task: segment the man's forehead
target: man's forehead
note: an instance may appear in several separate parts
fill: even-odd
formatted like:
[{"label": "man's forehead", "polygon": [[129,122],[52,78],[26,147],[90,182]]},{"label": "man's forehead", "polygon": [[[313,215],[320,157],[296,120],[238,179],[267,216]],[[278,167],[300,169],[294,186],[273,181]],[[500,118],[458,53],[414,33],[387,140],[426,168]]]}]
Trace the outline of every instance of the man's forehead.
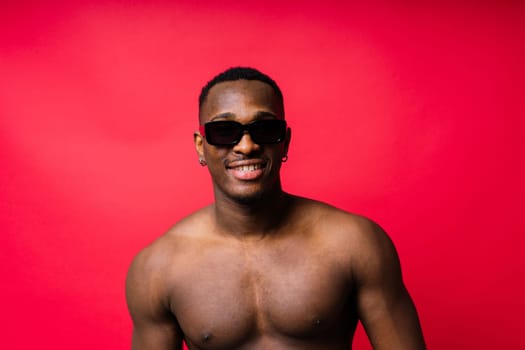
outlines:
[{"label": "man's forehead", "polygon": [[273,110],[278,115],[282,115],[282,104],[279,98],[271,86],[267,83],[256,80],[246,80],[242,79],[240,80],[220,82],[211,88],[200,110],[200,117],[218,112],[219,110],[223,112],[229,109],[234,109],[246,103],[260,106],[265,109]]},{"label": "man's forehead", "polygon": [[207,100],[213,98],[221,98],[225,95],[246,95],[251,97],[266,98],[277,98],[277,95],[269,84],[261,81],[240,79],[240,80],[222,82],[218,83],[210,89]]}]

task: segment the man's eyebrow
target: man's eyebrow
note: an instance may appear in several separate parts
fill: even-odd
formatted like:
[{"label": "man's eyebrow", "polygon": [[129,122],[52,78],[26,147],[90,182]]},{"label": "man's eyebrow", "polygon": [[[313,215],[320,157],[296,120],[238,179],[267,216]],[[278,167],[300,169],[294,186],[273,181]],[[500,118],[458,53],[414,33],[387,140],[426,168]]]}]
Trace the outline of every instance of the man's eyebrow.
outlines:
[{"label": "man's eyebrow", "polygon": [[266,111],[259,111],[255,113],[255,117],[258,118],[269,117],[278,118],[276,114],[272,112]]},{"label": "man's eyebrow", "polygon": [[218,114],[214,116],[209,120],[212,121],[218,119],[226,118],[230,118],[236,116],[233,113],[229,112],[226,112]]},{"label": "man's eyebrow", "polygon": [[[257,111],[254,116],[255,119],[261,119],[265,117],[270,117],[278,119],[278,117],[275,113],[268,111]],[[235,114],[230,112],[224,112],[213,116],[209,121],[213,121],[217,119],[227,119],[235,117]]]}]

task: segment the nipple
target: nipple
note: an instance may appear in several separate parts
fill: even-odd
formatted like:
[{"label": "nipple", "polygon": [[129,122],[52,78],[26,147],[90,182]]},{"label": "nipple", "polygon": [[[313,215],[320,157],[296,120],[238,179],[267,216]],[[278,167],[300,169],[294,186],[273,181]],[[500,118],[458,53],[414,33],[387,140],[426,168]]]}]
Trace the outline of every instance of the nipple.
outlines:
[{"label": "nipple", "polygon": [[209,342],[212,338],[212,334],[210,333],[204,333],[202,337],[202,341],[205,343]]}]

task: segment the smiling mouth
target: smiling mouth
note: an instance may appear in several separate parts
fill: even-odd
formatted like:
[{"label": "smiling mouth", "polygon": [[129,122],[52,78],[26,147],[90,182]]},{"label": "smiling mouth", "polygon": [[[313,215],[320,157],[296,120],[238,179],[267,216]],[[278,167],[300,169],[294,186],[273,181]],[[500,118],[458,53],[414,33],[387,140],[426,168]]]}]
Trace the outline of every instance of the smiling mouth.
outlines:
[{"label": "smiling mouth", "polygon": [[266,164],[265,162],[257,162],[259,163],[247,164],[240,164],[235,166],[228,167],[228,170],[233,177],[239,180],[244,180],[242,181],[251,180],[255,180],[259,178],[263,175]]},{"label": "smiling mouth", "polygon": [[260,164],[243,165],[235,167],[229,168],[231,169],[242,172],[247,172],[254,171],[260,169],[261,169],[265,166],[263,164],[259,163]]}]

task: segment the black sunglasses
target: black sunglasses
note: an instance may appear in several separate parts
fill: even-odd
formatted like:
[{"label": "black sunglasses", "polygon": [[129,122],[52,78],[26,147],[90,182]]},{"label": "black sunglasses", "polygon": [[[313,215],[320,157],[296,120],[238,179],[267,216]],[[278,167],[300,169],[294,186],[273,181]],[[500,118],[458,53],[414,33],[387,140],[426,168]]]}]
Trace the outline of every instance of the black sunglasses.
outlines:
[{"label": "black sunglasses", "polygon": [[247,130],[253,142],[257,144],[274,144],[282,142],[285,139],[287,126],[286,121],[274,119],[264,119],[262,120],[257,120],[248,124],[243,124],[233,121],[214,121],[206,123],[199,127],[200,132],[209,144],[217,146],[230,146],[238,144]]}]

